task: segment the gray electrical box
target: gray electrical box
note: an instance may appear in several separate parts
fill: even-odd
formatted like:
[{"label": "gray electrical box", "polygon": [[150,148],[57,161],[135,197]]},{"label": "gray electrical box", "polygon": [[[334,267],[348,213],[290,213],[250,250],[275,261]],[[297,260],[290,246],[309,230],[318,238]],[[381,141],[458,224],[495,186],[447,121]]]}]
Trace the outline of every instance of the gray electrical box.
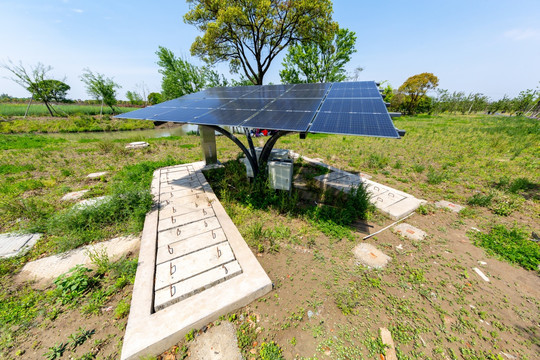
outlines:
[{"label": "gray electrical box", "polygon": [[217,155],[215,135],[215,130],[211,128],[205,126],[199,125],[200,134],[201,140],[201,145],[203,150],[203,154],[206,165],[214,165],[219,164],[217,159]]},{"label": "gray electrical box", "polygon": [[292,187],[293,171],[293,162],[289,160],[287,161],[268,161],[268,168],[271,187],[274,189],[284,190],[291,191]]}]

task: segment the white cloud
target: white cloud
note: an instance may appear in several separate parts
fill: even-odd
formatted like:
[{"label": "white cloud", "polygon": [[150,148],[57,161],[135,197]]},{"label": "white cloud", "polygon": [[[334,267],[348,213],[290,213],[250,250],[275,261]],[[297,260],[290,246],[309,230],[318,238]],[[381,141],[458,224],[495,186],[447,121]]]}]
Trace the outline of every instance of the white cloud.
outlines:
[{"label": "white cloud", "polygon": [[505,37],[515,41],[519,41],[530,40],[540,39],[540,29],[526,28],[515,28],[517,29],[512,29],[505,32],[504,35]]},{"label": "white cloud", "polygon": [[81,9],[72,9],[73,12],[79,13],[83,13],[85,11]]}]

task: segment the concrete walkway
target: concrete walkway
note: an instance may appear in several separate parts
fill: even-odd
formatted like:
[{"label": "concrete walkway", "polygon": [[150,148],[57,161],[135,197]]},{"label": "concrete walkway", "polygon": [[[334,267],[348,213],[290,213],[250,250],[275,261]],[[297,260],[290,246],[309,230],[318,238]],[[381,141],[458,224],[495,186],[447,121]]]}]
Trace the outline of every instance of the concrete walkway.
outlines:
[{"label": "concrete walkway", "polygon": [[213,192],[201,171],[204,163],[200,162],[159,169],[154,174],[151,192],[160,205],[147,215],[142,236],[138,268],[133,293],[131,308],[122,350],[121,359],[137,359],[142,356],[159,354],[174,345],[188,332],[194,328],[198,329],[221,316],[248,304],[271,290],[271,282]]}]

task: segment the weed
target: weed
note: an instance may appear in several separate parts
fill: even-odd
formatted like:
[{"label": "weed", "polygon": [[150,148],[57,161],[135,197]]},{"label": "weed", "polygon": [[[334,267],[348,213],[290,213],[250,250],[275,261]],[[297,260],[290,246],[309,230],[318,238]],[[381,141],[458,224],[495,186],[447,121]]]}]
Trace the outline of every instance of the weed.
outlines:
[{"label": "weed", "polygon": [[438,171],[433,168],[430,167],[430,168],[427,175],[427,180],[428,184],[435,185],[439,184],[447,180],[448,175],[444,172]]},{"label": "weed", "polygon": [[476,193],[478,194],[475,194],[467,200],[468,205],[476,206],[487,207],[491,205],[492,200],[494,196],[494,194],[490,194],[486,195],[480,193]]},{"label": "weed", "polygon": [[389,162],[389,158],[384,155],[375,153],[376,154],[371,154],[368,159],[367,164],[368,167],[374,169],[381,169],[387,166]]},{"label": "weed", "polygon": [[261,360],[282,360],[286,359],[282,356],[282,351],[280,347],[274,342],[270,342],[268,343],[262,343],[261,346],[259,354]]},{"label": "weed", "polygon": [[84,328],[80,327],[79,328],[76,333],[70,335],[69,338],[69,345],[72,350],[85,343],[91,336],[95,334],[95,330],[85,330]]},{"label": "weed", "polygon": [[185,336],[185,340],[188,342],[194,340],[196,332],[197,332],[196,329],[191,329]]},{"label": "weed", "polygon": [[512,263],[517,264],[528,270],[537,270],[540,263],[540,246],[536,243],[529,240],[527,234],[522,230],[516,227],[509,229],[502,225],[497,225],[487,234],[477,232],[472,235],[475,245],[485,248],[487,252],[493,255],[497,255],[506,260]]},{"label": "weed", "polygon": [[87,275],[91,270],[80,265],[73,268],[67,273],[59,276],[53,283],[56,285],[55,294],[60,300],[63,305],[74,301],[92,288],[95,283],[95,279]]},{"label": "weed", "polygon": [[130,305],[129,301],[125,301],[123,298],[117,305],[114,312],[115,316],[116,319],[120,319],[126,317],[129,313],[130,309]]},{"label": "weed", "polygon": [[246,356],[257,338],[256,328],[248,322],[242,322],[237,330],[238,346],[242,351]]},{"label": "weed", "polygon": [[59,343],[61,344],[57,344],[54,346],[49,348],[49,350],[42,356],[44,356],[49,360],[53,360],[58,359],[62,357],[67,347],[67,343]]}]

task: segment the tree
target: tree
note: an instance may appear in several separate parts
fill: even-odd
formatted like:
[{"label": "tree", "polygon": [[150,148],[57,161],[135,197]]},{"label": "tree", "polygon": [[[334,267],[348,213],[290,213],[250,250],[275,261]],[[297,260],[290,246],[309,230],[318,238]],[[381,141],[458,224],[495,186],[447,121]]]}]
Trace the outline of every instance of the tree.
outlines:
[{"label": "tree", "polygon": [[345,69],[345,65],[351,60],[351,56],[355,51],[356,36],[354,32],[347,29],[339,29],[333,39],[323,39],[319,41],[311,41],[290,46],[282,64],[284,68],[280,73],[281,81],[285,83],[307,83],[340,82],[347,79],[347,75]]},{"label": "tree", "polygon": [[107,78],[102,74],[96,73],[95,75],[90,69],[86,68],[82,76],[81,75],[81,80],[86,86],[88,94],[93,97],[97,100],[101,100],[101,107],[100,116],[102,113],[103,104],[109,106],[114,114],[115,110],[113,106],[117,104],[116,93],[116,89],[122,87],[114,82],[112,78]]},{"label": "tree", "polygon": [[127,91],[126,93],[126,97],[127,97],[131,105],[142,105],[143,103],[143,98],[140,94],[135,91]]},{"label": "tree", "polygon": [[162,83],[162,90],[163,100],[168,100],[177,98],[187,94],[195,92],[211,87],[226,85],[227,83],[225,78],[219,76],[219,74],[206,66],[200,67],[196,66],[181,58],[177,58],[171,50],[160,46],[156,53],[159,58],[158,65],[161,67],[159,71],[163,76]]},{"label": "tree", "polygon": [[52,66],[46,66],[41,63],[39,63],[28,71],[23,65],[21,61],[17,66],[10,61],[10,65],[5,64],[2,66],[13,74],[15,76],[10,80],[12,80],[25,88],[32,94],[31,100],[34,99],[44,103],[52,117],[56,111],[51,104],[52,101],[65,101],[66,92],[71,88],[62,81],[51,79],[46,74],[52,70]]},{"label": "tree", "polygon": [[413,115],[415,114],[418,106],[423,97],[426,96],[427,91],[434,89],[438,86],[439,81],[437,77],[431,73],[422,73],[410,77],[402,84],[398,90],[401,93],[405,95],[406,107],[406,112]]},{"label": "tree", "polygon": [[163,102],[163,99],[161,93],[153,92],[148,95],[147,99],[149,104],[154,105]]},{"label": "tree", "polygon": [[238,73],[240,69],[254,85],[262,85],[264,77],[276,56],[289,45],[297,42],[318,41],[322,38],[332,38],[337,28],[337,24],[332,21],[332,5],[331,0],[227,0],[219,1],[197,0],[187,0],[191,5],[191,9],[184,17],[185,22],[195,26],[205,34],[197,37],[191,47],[191,53],[202,58],[207,62],[211,64],[228,60],[232,73]]}]

